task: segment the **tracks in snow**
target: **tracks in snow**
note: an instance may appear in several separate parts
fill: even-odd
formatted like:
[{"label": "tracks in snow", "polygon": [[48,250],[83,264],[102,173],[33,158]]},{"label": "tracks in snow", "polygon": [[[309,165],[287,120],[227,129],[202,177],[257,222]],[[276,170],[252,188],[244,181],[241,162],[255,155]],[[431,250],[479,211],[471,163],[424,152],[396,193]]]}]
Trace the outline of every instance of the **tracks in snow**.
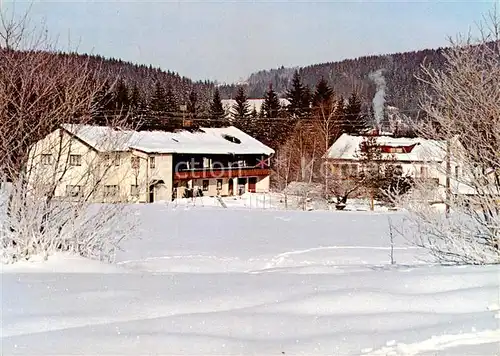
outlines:
[{"label": "tracks in snow", "polygon": [[[365,269],[370,266],[379,266],[386,263],[386,258],[389,254],[390,247],[376,246],[336,246],[322,246],[304,249],[297,249],[284,252],[274,255],[261,255],[252,257],[224,256],[219,256],[208,254],[180,254],[161,256],[153,256],[137,259],[120,261],[116,264],[135,270],[139,270],[144,272],[157,273],[167,272],[216,273],[225,272],[244,273],[278,272],[284,269],[291,270],[305,268],[361,267]],[[406,251],[419,249],[415,247],[394,247],[394,251]],[[352,254],[349,250],[364,251]]]}]

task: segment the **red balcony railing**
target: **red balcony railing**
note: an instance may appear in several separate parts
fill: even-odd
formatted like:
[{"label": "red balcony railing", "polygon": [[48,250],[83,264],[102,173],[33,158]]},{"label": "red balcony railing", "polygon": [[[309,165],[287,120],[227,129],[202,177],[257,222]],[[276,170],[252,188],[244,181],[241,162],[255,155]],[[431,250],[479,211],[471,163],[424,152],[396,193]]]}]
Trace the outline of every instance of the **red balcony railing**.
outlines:
[{"label": "red balcony railing", "polygon": [[239,167],[237,168],[228,168],[218,169],[212,168],[192,170],[180,171],[174,173],[174,180],[204,179],[214,178],[215,179],[227,178],[240,177],[259,177],[266,176],[270,175],[270,169],[256,168],[245,168]]}]

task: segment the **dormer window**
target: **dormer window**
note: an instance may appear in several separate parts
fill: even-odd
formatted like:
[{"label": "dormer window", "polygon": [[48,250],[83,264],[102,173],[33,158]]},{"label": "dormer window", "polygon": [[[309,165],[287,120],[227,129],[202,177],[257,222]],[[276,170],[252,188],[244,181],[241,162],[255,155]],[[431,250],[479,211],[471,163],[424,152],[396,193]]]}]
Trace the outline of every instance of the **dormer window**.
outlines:
[{"label": "dormer window", "polygon": [[391,147],[390,149],[390,153],[404,153],[405,151],[403,147]]},{"label": "dormer window", "polygon": [[234,136],[227,134],[222,134],[222,137],[228,141],[233,143],[240,144],[241,142],[241,140]]}]

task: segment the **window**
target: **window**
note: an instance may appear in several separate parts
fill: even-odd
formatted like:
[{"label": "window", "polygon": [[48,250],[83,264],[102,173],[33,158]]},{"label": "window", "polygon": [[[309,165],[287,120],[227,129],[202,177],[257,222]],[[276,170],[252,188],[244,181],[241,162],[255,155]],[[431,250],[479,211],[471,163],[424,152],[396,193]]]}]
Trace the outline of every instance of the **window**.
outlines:
[{"label": "window", "polygon": [[428,167],[426,167],[422,166],[421,168],[420,166],[420,174],[422,178],[428,178]]},{"label": "window", "polygon": [[118,195],[119,189],[120,188],[116,185],[105,185],[104,188],[104,192],[105,196],[114,196]]},{"label": "window", "polygon": [[341,176],[343,177],[347,177],[348,175],[348,165],[346,164],[341,164],[340,166]]},{"label": "window", "polygon": [[134,197],[138,197],[139,195],[139,189],[138,185],[131,185],[130,194],[130,195]]},{"label": "window", "polygon": [[155,169],[155,157],[150,157],[149,159],[150,169]]},{"label": "window", "polygon": [[202,185],[202,190],[204,191],[208,191],[209,187],[209,180],[203,180]]},{"label": "window", "polygon": [[404,153],[404,151],[403,147],[392,147],[389,149],[390,153]]},{"label": "window", "polygon": [[119,166],[120,164],[120,155],[117,153],[116,153],[113,158],[113,163],[115,166]]},{"label": "window", "polygon": [[357,176],[359,172],[358,169],[358,165],[356,164],[352,164],[346,163],[340,165],[340,173],[343,178],[349,178]]},{"label": "window", "polygon": [[455,178],[459,178],[460,170],[459,166],[455,166]]},{"label": "window", "polygon": [[77,185],[67,185],[66,188],[66,195],[70,197],[76,197],[80,195],[81,191],[81,186]]},{"label": "window", "polygon": [[104,157],[105,164],[108,166],[108,165],[112,165],[119,166],[120,164],[120,156],[117,152],[113,155],[113,159],[111,163],[111,155],[109,154],[105,154]]},{"label": "window", "polygon": [[358,165],[356,164],[350,164],[349,167],[349,173],[351,177],[353,177],[357,176],[359,172],[358,171]]},{"label": "window", "polygon": [[139,169],[140,162],[139,161],[139,157],[133,157],[135,156],[131,157],[131,165],[133,169]]},{"label": "window", "polygon": [[42,154],[41,159],[41,164],[44,165],[51,165],[52,163],[52,155],[50,154]]},{"label": "window", "polygon": [[212,164],[212,160],[209,158],[204,157],[203,160],[203,168],[210,168]]},{"label": "window", "polygon": [[223,180],[221,179],[217,179],[217,190],[221,190],[222,188]]},{"label": "window", "polygon": [[69,160],[70,167],[71,166],[81,166],[81,155],[70,155]]}]

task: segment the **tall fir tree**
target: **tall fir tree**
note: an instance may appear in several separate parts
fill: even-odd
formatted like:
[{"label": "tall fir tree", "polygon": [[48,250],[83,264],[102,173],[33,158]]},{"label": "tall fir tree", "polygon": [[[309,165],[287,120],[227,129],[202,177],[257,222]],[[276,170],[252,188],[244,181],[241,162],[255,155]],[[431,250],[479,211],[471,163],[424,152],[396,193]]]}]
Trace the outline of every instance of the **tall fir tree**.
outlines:
[{"label": "tall fir tree", "polygon": [[311,103],[313,95],[309,86],[304,86],[304,90],[302,107],[303,112],[302,110],[303,117],[301,118],[306,118],[310,117],[311,111]]},{"label": "tall fir tree", "polygon": [[177,100],[173,92],[171,85],[169,85],[166,92],[165,97],[165,102],[166,110],[168,114],[169,117],[175,117],[179,110],[179,106],[178,105]]},{"label": "tall fir tree", "polygon": [[161,117],[165,115],[167,111],[166,104],[166,94],[164,89],[162,85],[158,80],[155,84],[155,89],[152,97],[150,103],[149,108],[152,114],[157,117]]},{"label": "tall fir tree", "polygon": [[129,91],[124,81],[120,78],[117,83],[114,95],[115,101],[115,114],[124,117],[128,114],[130,107]]},{"label": "tall fir tree", "polygon": [[252,119],[257,119],[259,117],[259,113],[257,111],[255,105],[253,107],[250,115]]},{"label": "tall fir tree", "polygon": [[138,114],[138,110],[141,106],[141,95],[138,87],[136,83],[134,83],[130,92],[129,99],[129,103],[131,110],[134,114]]},{"label": "tall fir tree", "polygon": [[270,83],[269,88],[265,94],[264,101],[261,108],[261,116],[264,118],[277,118],[281,109],[281,105],[278,97],[276,93],[273,89],[272,85]]},{"label": "tall fir tree", "polygon": [[290,90],[287,91],[286,96],[290,103],[288,106],[288,111],[290,115],[294,118],[300,119],[308,117],[310,110],[310,103],[311,97],[310,92],[307,87],[303,86],[299,72],[296,70],[292,79],[292,84]]},{"label": "tall fir tree", "polygon": [[323,104],[328,104],[333,97],[333,94],[334,96],[333,90],[328,84],[327,80],[325,80],[323,76],[317,84],[312,98],[312,105],[313,107],[317,107]]},{"label": "tall fir tree", "polygon": [[209,113],[210,119],[214,121],[222,121],[225,117],[225,112],[220,95],[219,89],[215,87],[215,89],[212,100],[210,104]]},{"label": "tall fir tree", "polygon": [[243,87],[239,86],[235,98],[236,103],[232,106],[232,115],[235,120],[246,120],[250,118],[251,111],[250,110],[250,105],[249,103]]},{"label": "tall fir tree", "polygon": [[129,96],[129,110],[128,123],[137,127],[140,123],[143,114],[144,108],[144,103],[142,100],[141,94],[138,87],[136,83],[134,83],[130,91]]},{"label": "tall fir tree", "polygon": [[96,94],[93,99],[92,108],[92,115],[94,123],[98,125],[106,125],[113,116],[115,112],[115,102],[112,90],[110,85],[108,81],[105,81],[101,88]]},{"label": "tall fir tree", "polygon": [[352,92],[344,109],[344,117],[343,132],[350,134],[360,134],[364,132],[369,126],[366,116],[362,112],[362,105],[361,101],[356,92]]},{"label": "tall fir tree", "polygon": [[198,96],[197,92],[193,89],[192,89],[189,95],[187,106],[187,110],[189,117],[189,118],[193,119],[197,117],[199,108],[198,101]]}]

